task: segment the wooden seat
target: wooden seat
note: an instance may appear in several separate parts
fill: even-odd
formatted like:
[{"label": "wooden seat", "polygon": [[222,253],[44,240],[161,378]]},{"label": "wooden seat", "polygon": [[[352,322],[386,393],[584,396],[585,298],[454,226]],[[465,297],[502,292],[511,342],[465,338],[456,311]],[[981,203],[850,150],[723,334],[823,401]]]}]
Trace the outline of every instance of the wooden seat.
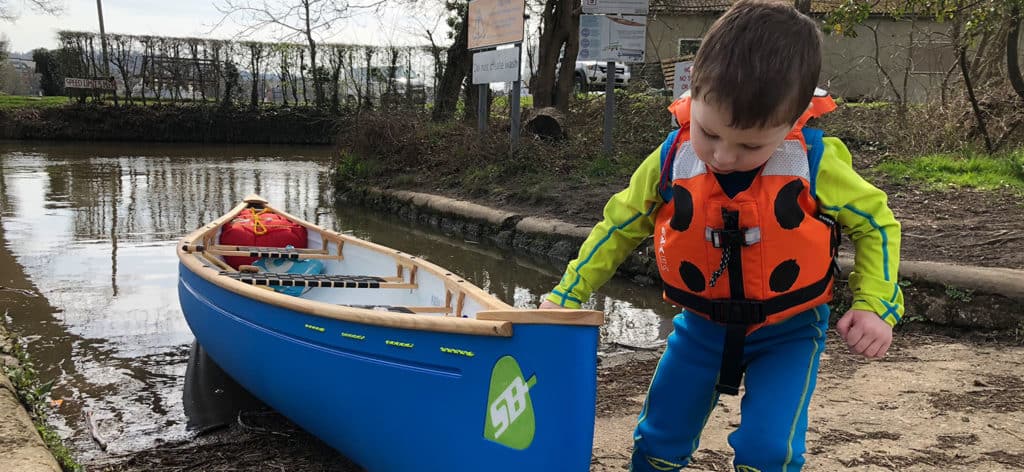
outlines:
[{"label": "wooden seat", "polygon": [[219,274],[256,286],[283,286],[287,287],[294,286],[317,288],[369,288],[373,289],[384,288],[403,288],[407,289],[416,288],[416,284],[390,281],[385,277],[356,275],[311,275],[263,272],[259,273],[233,272],[223,271]]},{"label": "wooden seat", "polygon": [[261,258],[264,257],[274,259],[342,259],[337,255],[329,254],[326,250],[320,249],[269,247],[236,246],[222,245],[215,245],[205,249],[207,253],[223,256],[235,256]]}]

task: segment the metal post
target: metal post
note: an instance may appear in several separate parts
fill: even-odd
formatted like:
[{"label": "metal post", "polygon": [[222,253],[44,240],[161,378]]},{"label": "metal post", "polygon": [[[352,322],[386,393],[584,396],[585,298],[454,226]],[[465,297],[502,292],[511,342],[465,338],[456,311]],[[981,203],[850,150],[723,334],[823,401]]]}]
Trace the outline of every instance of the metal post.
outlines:
[{"label": "metal post", "polygon": [[97,7],[99,19],[99,24],[101,39],[103,70],[107,78],[110,76],[109,65],[107,42],[106,39],[101,0],[97,0]]},{"label": "metal post", "polygon": [[520,110],[521,78],[521,65],[519,65],[521,58],[521,46],[517,44],[517,78],[513,83],[511,97],[511,118],[510,141],[510,152],[515,150],[518,144],[520,131]]},{"label": "metal post", "polygon": [[478,131],[482,133],[486,130],[487,122],[487,95],[489,84],[486,83],[479,85],[478,100]]},{"label": "metal post", "polygon": [[612,139],[612,130],[614,126],[614,89],[616,72],[615,71],[615,61],[607,61],[606,78],[606,97],[604,123],[604,130],[603,143],[604,153],[611,154],[613,150]]}]

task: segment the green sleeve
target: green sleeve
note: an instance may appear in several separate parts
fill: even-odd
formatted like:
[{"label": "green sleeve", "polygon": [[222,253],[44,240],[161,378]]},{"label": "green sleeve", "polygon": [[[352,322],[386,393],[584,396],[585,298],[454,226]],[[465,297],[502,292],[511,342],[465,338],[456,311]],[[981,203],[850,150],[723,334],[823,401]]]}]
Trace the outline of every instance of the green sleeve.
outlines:
[{"label": "green sleeve", "polygon": [[843,143],[835,138],[824,138],[824,152],[819,165],[814,187],[822,211],[838,220],[845,234],[851,238],[855,247],[854,269],[849,276],[849,284],[853,294],[852,309],[874,312],[892,326],[899,322],[904,312],[902,292],[898,284],[898,274],[900,242],[900,227],[887,203],[887,195],[866,181],[849,165],[850,153]]},{"label": "green sleeve", "polygon": [[617,268],[640,243],[654,231],[654,212],[663,201],[657,190],[660,173],[660,147],[647,157],[634,173],[627,188],[611,197],[605,207],[603,220],[595,226],[581,246],[578,257],[570,262],[558,286],[548,295],[547,300],[566,308],[579,308],[582,302],[588,300],[591,294],[613,276]]}]

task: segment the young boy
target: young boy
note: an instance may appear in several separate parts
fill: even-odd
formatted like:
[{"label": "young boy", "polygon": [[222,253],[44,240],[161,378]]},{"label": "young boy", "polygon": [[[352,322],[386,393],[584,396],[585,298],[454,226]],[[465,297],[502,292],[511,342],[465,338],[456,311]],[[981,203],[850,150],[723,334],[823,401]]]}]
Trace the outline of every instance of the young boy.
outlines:
[{"label": "young boy", "polygon": [[816,87],[822,58],[819,26],[788,4],[756,0],[740,0],[710,28],[694,62],[691,93],[669,107],[680,126],[634,173],[628,188],[609,199],[603,221],[595,227],[541,308],[576,308],[614,274],[616,268],[641,241],[652,234],[666,300],[683,308],[655,373],[634,434],[633,471],[677,471],[688,464],[720,393],[736,395],[745,372],[741,426],[729,436],[737,471],[796,471],[802,468],[808,407],[826,337],[840,226],[856,248],[854,271],[848,276],[854,303],[838,322],[837,330],[853,352],[872,359],[884,356],[892,340],[892,327],[901,319],[903,299],[897,281],[900,228],[887,205],[886,194],[864,181],[850,166],[850,153],[840,141],[802,125],[809,119],[831,111],[836,105]]}]

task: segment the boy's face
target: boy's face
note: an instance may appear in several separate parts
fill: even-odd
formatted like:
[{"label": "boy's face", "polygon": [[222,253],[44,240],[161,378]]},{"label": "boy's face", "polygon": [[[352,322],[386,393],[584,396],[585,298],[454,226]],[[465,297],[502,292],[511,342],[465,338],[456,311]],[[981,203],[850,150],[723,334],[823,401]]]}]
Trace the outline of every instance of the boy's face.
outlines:
[{"label": "boy's face", "polygon": [[699,159],[706,164],[711,171],[720,174],[727,174],[732,172],[753,170],[764,164],[781,144],[792,128],[792,124],[769,127],[759,127],[744,129],[730,127],[731,117],[730,111],[716,104],[696,99],[691,99],[691,118],[690,137],[691,143]]}]

